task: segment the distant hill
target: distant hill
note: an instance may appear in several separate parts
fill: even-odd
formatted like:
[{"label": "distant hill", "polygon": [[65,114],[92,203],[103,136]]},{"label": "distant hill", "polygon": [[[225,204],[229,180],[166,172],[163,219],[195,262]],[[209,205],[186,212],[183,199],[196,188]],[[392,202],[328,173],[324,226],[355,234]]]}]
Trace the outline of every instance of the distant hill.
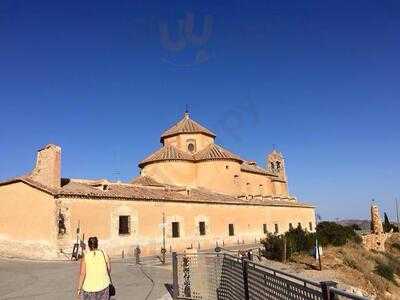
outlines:
[{"label": "distant hill", "polygon": [[354,219],[344,219],[346,220],[342,220],[334,221],[337,223],[341,225],[348,226],[355,224],[357,224],[361,229],[362,230],[370,230],[370,220]]}]

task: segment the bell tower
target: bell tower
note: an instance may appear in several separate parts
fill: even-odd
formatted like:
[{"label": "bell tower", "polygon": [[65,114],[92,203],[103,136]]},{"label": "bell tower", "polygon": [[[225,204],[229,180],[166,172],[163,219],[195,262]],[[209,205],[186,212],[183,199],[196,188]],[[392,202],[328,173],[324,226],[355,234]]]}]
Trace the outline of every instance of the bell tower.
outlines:
[{"label": "bell tower", "polygon": [[280,179],[286,181],[285,166],[285,161],[283,156],[281,152],[280,152],[275,149],[273,149],[273,150],[267,157],[267,163],[266,169],[278,175]]}]

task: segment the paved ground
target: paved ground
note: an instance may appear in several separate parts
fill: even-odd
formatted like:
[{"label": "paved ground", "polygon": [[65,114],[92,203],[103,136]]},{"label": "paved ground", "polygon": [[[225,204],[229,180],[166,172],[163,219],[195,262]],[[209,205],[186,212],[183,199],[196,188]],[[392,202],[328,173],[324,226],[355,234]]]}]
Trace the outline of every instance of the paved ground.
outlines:
[{"label": "paved ground", "polygon": [[[77,274],[79,266],[77,262],[38,262],[14,260],[0,260],[0,299],[31,299],[52,300],[75,299],[74,294],[77,278]],[[117,262],[112,263],[112,270],[113,280],[117,290],[117,296],[111,299],[123,300],[128,299],[148,300],[171,299],[169,296],[164,284],[172,282],[172,275],[171,266],[145,266],[141,269],[149,275],[150,279],[145,276],[140,268],[132,264]],[[153,287],[151,279],[155,282]]]}]

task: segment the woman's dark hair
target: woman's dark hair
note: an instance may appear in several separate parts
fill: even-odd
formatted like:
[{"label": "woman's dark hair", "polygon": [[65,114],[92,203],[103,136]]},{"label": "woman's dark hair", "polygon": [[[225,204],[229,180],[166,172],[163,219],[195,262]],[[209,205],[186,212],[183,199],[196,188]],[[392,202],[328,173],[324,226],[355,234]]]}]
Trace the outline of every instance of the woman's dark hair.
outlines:
[{"label": "woman's dark hair", "polygon": [[90,250],[92,251],[97,249],[98,247],[98,241],[97,237],[90,237],[88,240],[88,245]]}]

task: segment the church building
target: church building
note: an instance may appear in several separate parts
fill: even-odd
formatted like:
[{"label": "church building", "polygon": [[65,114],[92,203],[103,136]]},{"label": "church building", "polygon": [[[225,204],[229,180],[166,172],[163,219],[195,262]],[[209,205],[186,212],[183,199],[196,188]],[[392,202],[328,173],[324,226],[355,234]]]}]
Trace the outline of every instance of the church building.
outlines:
[{"label": "church building", "polygon": [[254,161],[244,159],[216,143],[216,135],[210,130],[195,121],[186,112],[182,119],[161,134],[160,147],[139,162],[140,174],[129,182],[115,182],[105,179],[87,179],[65,178],[61,177],[61,147],[50,144],[38,150],[35,167],[28,174],[0,182],[0,255],[47,259],[66,258],[77,239],[86,239],[91,236],[98,236],[100,245],[111,255],[133,255],[134,248],[140,247],[142,255],[157,255],[164,246],[167,252],[183,250],[187,248],[206,249],[241,244],[252,244],[265,237],[267,233],[282,234],[290,228],[299,226],[310,231],[315,229],[315,206],[300,202],[289,194],[284,156],[275,149],[265,157],[265,166],[260,166]]}]

